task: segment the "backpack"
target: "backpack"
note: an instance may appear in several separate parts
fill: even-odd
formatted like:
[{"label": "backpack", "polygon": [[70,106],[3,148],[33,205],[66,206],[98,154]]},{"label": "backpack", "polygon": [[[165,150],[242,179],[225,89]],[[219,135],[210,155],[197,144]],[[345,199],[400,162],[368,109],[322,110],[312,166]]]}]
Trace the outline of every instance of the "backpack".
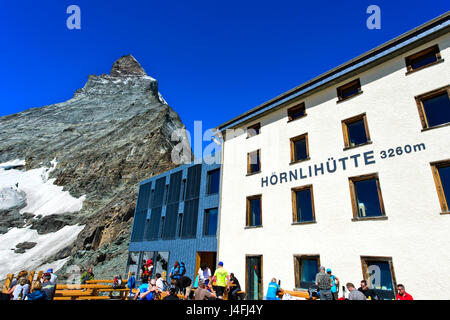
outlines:
[{"label": "backpack", "polygon": [[180,276],[184,276],[184,275],[186,272],[186,270],[184,262],[181,262],[179,268],[178,273]]},{"label": "backpack", "polygon": [[123,282],[121,276],[119,275],[120,276],[116,276],[115,275],[114,280],[112,288],[114,289],[118,289],[123,287]]},{"label": "backpack", "polygon": [[319,291],[319,287],[315,285],[313,285],[309,288],[308,289],[309,296],[310,298],[314,297],[319,298],[320,296]]},{"label": "backpack", "polygon": [[136,281],[134,276],[131,276],[128,280],[127,287],[128,285],[128,288],[132,289],[136,287]]}]

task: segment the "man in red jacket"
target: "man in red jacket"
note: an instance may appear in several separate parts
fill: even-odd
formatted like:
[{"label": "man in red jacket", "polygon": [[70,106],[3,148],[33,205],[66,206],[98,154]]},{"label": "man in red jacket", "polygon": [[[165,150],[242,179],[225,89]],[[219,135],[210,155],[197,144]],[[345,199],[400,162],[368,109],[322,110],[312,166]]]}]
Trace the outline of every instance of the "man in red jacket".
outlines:
[{"label": "man in red jacket", "polygon": [[397,285],[398,293],[396,297],[396,300],[413,300],[413,297],[405,291],[405,287],[401,284],[399,284]]}]

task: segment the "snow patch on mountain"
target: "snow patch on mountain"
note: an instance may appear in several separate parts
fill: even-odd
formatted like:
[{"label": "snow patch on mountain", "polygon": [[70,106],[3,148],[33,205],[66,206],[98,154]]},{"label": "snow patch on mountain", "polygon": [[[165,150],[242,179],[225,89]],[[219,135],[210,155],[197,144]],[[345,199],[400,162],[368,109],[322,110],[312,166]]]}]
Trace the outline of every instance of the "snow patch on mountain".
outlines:
[{"label": "snow patch on mountain", "polygon": [[[42,235],[39,235],[37,231],[29,228],[12,228],[6,234],[0,235],[0,280],[5,279],[8,274],[20,270],[39,270],[44,267],[52,267],[55,271],[63,266],[67,260],[64,259],[53,262],[50,265],[45,263],[47,259],[54,255],[59,251],[72,244],[85,226],[75,225],[73,226],[66,226],[56,232]],[[25,242],[33,242],[37,243],[34,247],[28,250],[24,253],[20,254],[14,252],[16,245]]]},{"label": "snow patch on mountain", "polygon": [[79,212],[86,197],[85,194],[79,198],[72,197],[68,191],[63,191],[63,187],[54,184],[55,179],[49,179],[50,172],[56,168],[57,163],[55,159],[51,162],[52,168],[43,167],[26,171],[22,170],[10,169],[11,164],[24,163],[24,160],[16,160],[3,163],[0,164],[0,210],[4,210],[18,206],[23,202],[25,196],[26,206],[20,210],[20,214],[27,213],[31,213],[38,217],[38,215],[45,216],[55,214]]}]

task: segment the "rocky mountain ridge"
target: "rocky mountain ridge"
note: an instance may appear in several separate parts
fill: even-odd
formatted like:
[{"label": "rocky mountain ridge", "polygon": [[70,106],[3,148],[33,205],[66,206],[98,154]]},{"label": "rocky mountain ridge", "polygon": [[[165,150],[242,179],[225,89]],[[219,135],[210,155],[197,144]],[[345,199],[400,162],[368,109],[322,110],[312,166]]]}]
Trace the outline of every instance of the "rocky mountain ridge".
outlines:
[{"label": "rocky mountain ridge", "polygon": [[[84,87],[76,91],[73,98],[65,102],[38,108],[33,108],[16,114],[0,117],[0,163],[21,159],[25,160],[24,164],[0,169],[0,196],[3,192],[8,199],[18,197],[23,200],[12,205],[0,205],[0,242],[12,232],[20,232],[15,228],[34,232],[33,238],[60,232],[65,226],[84,226],[74,242],[59,249],[53,254],[35,259],[33,252],[42,255],[44,249],[40,242],[27,239],[16,244],[8,244],[12,248],[0,247],[0,250],[20,250],[15,255],[28,254],[33,264],[50,265],[56,261],[64,266],[58,271],[63,278],[68,266],[77,265],[83,269],[92,264],[97,275],[110,276],[125,271],[128,245],[139,181],[177,166],[171,160],[171,151],[178,142],[170,140],[173,130],[185,128],[179,116],[164,100],[158,90],[158,82],[147,74],[133,56],[127,55],[114,62],[110,74],[90,75]],[[42,182],[63,187],[62,191],[70,194],[71,200],[82,202],[81,210],[54,214],[42,204],[40,209],[43,214],[37,215],[26,210],[38,197],[33,194],[37,188],[26,187],[27,179],[14,183],[15,175],[33,172],[47,167],[40,175],[48,175]],[[8,269],[8,273],[20,271]]]}]

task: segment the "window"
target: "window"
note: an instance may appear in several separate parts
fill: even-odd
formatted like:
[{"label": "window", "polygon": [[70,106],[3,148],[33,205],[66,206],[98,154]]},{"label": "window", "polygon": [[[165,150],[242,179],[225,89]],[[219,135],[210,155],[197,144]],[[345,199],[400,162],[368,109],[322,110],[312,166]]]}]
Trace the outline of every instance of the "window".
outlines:
[{"label": "window", "polygon": [[343,134],[344,138],[345,149],[350,148],[369,143],[370,141],[370,137],[367,122],[366,113],[359,115],[342,121]]},{"label": "window", "polygon": [[247,214],[246,225],[247,227],[251,227],[262,226],[262,212],[261,201],[262,197],[261,195],[257,195],[255,196],[247,197]]},{"label": "window", "polygon": [[209,236],[215,236],[217,231],[218,213],[218,208],[214,208],[212,209],[205,210],[204,232],[204,235]]},{"label": "window", "polygon": [[407,74],[411,72],[419,70],[427,67],[442,61],[438,45],[434,46],[426,49],[405,58],[405,61],[407,69]]},{"label": "window", "polygon": [[350,98],[361,93],[362,93],[361,88],[360,79],[357,79],[353,81],[342,86],[337,88],[338,102],[340,102]]},{"label": "window", "polygon": [[127,265],[127,269],[126,273],[133,272],[137,275],[139,274],[138,269],[139,262],[140,252],[129,252]]},{"label": "window", "polygon": [[367,282],[369,288],[374,290],[379,297],[383,300],[391,300],[395,299],[396,293],[396,284],[392,258],[388,257],[361,257],[362,266],[363,272],[363,277]]},{"label": "window", "polygon": [[298,119],[306,115],[305,103],[302,103],[288,109],[288,122]]},{"label": "window", "polygon": [[422,124],[423,128],[426,129],[450,123],[450,86],[447,86],[416,97],[416,101],[418,108],[419,114]]},{"label": "window", "polygon": [[260,134],[261,124],[259,123],[257,123],[253,125],[248,127],[247,130],[247,138],[249,138],[257,135]]},{"label": "window", "polygon": [[437,190],[442,212],[445,213],[450,213],[449,205],[450,197],[450,160],[446,160],[448,161],[444,161],[431,164],[433,175]]},{"label": "window", "polygon": [[257,173],[261,171],[261,163],[260,150],[256,150],[258,151],[251,152],[247,154],[247,174],[252,174]]},{"label": "window", "polygon": [[354,220],[369,219],[384,217],[385,213],[378,176],[377,174],[372,174],[351,178],[349,179],[352,202]]},{"label": "window", "polygon": [[221,169],[217,169],[215,170],[209,171],[207,174],[207,193],[208,195],[215,194],[219,193],[220,170]]},{"label": "window", "polygon": [[318,274],[320,264],[320,260],[319,256],[301,255],[303,256],[294,256],[295,280],[295,287],[299,289],[307,289],[311,287],[311,286],[315,284],[315,279],[317,272]]},{"label": "window", "polygon": [[304,134],[290,139],[291,151],[291,163],[295,163],[300,161],[307,160],[309,159],[308,142],[308,138],[307,134]]},{"label": "window", "polygon": [[165,221],[165,217],[162,217],[161,219],[160,230],[161,228],[160,233],[160,237],[158,238],[164,238]]},{"label": "window", "polygon": [[306,223],[315,221],[314,207],[313,194],[313,189],[311,185],[301,187],[292,189],[293,218],[293,223]]}]

